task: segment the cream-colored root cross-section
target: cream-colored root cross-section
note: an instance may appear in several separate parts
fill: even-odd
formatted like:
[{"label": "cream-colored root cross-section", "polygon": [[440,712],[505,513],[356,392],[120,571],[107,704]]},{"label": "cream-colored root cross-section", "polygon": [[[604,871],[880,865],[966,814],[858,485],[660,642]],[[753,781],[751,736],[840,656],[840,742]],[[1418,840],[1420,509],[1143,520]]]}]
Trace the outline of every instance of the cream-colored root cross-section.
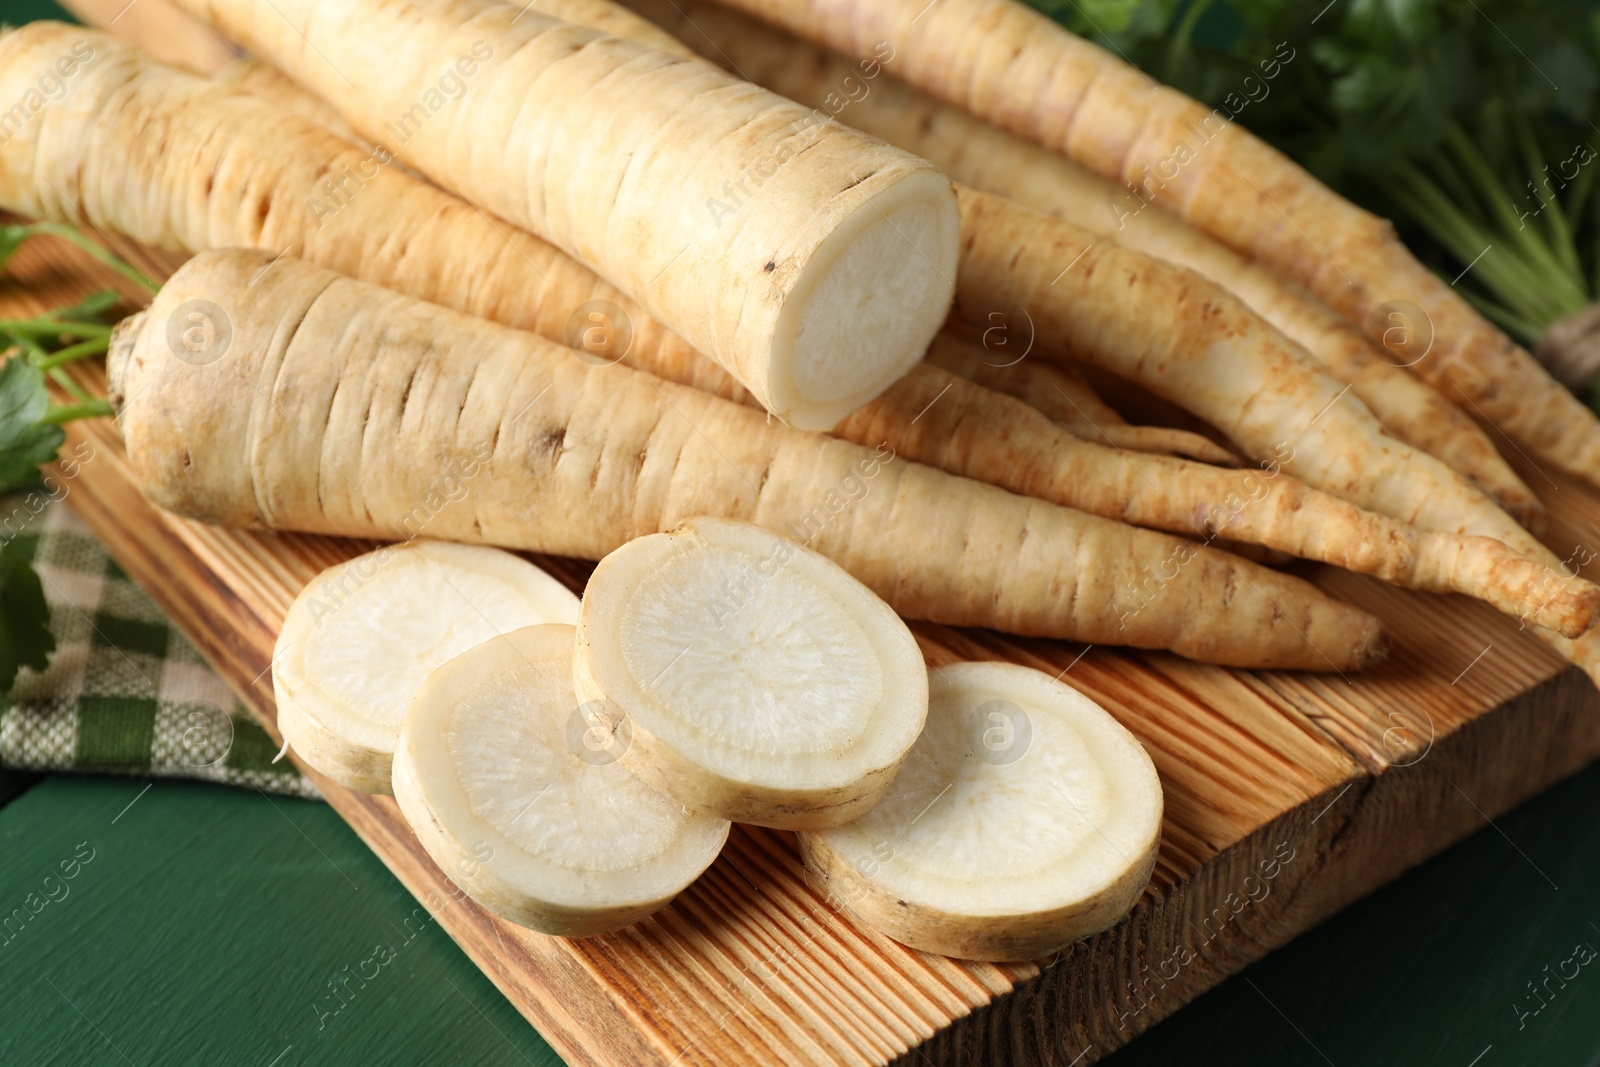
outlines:
[{"label": "cream-colored root cross-section", "polygon": [[448,661],[426,680],[405,716],[394,771],[396,800],[432,859],[480,904],[508,920],[554,935],[577,937],[602,934],[639,920],[669,902],[716,858],[730,830],[727,821],[691,813],[623,769],[610,754],[611,744],[591,744],[586,736],[597,728],[574,693],[572,682],[573,626],[557,624],[527,627],[493,638]]},{"label": "cream-colored root cross-section", "polygon": [[861,819],[844,826],[800,837],[808,874],[832,901],[866,924],[912,947],[962,958],[997,960],[1032,960],[1113,925],[1133,906],[1150,877],[1160,836],[1163,796],[1153,764],[1137,740],[1091,699],[1038,671],[1006,663],[965,663],[938,669],[930,680],[928,724],[884,800]]},{"label": "cream-colored root cross-section", "polygon": [[554,19],[520,4],[465,0],[419,5],[389,0],[180,0],[184,6],[330,101],[361,134],[479,207],[530,229],[589,266],[731,372],[771,412],[801,428],[824,430],[889,386],[917,361],[948,312],[954,285],[959,223],[949,180],[930,163],[701,62]]},{"label": "cream-colored root cross-section", "polygon": [[426,541],[415,541],[374,551],[329,569],[304,588],[291,607],[274,651],[273,680],[283,738],[313,767],[346,787],[372,793],[390,793],[391,763],[405,710],[428,675],[443,662],[502,632],[540,623],[575,622],[579,601],[567,588],[532,564],[499,549]]},{"label": "cream-colored root cross-section", "polygon": [[928,689],[921,654],[906,625],[872,592],[826,558],[751,524],[700,517],[674,531],[633,541],[601,561],[589,583],[580,620],[575,675],[581,695],[606,705],[608,720],[627,724],[629,746],[621,758],[632,770],[690,807],[738,821],[798,830],[837,825],[865,812],[880,798],[923,725]]}]

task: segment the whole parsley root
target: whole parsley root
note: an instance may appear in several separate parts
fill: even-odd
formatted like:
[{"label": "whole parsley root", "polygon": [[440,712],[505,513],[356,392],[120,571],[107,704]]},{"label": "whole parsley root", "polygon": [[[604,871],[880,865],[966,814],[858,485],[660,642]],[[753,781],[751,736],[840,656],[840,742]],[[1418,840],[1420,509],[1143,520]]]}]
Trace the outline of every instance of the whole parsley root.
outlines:
[{"label": "whole parsley root", "polygon": [[[763,412],[621,366],[593,367],[545,339],[422,302],[286,257],[233,249],[196,255],[170,279],[147,313],[123,323],[107,363],[132,468],[146,495],[163,507],[216,524],[379,538],[403,537],[425,519],[427,536],[598,559],[636,536],[668,530],[697,515],[745,519],[786,534],[838,563],[907,617],[1091,642],[1168,649],[1201,660],[1241,666],[1347,670],[1370,664],[1384,652],[1378,620],[1304,582],[1182,539],[1070,510],[899,459],[887,446],[876,450],[770,422]],[[207,363],[179,356],[168,341],[168,322],[191,301],[208,301],[229,324],[227,350]],[[471,481],[451,480],[469,459],[476,463]]]},{"label": "whole parsley root", "polygon": [[882,41],[894,45],[893,73],[950,104],[1060,153],[1166,207],[1218,240],[1291,276],[1381,342],[1391,323],[1379,311],[1392,300],[1418,305],[1431,321],[1434,351],[1411,368],[1453,402],[1491,422],[1536,457],[1600,486],[1600,423],[1586,407],[1408,251],[1388,223],[1338,196],[1285,156],[1229,119],[1146,75],[1015,0],[729,0],[729,5],[858,60],[875,59]]},{"label": "whole parsley root", "polygon": [[494,0],[448,0],[419,6],[394,0],[182,0],[184,6],[332,103],[357,131],[468,201],[539,235],[612,282],[731,373],[777,417],[803,428],[823,430],[886,388],[916,362],[949,310],[958,227],[949,179],[930,164],[858,131],[818,120],[809,110],[700,62]]},{"label": "whole parsley root", "polygon": [[[989,194],[960,187],[964,237],[955,314],[979,326],[995,308],[1025,308],[1043,351],[1067,352],[1130,380],[1216,424],[1248,454],[1292,472],[1312,486],[1423,529],[1496,538],[1543,568],[1550,590],[1570,581],[1569,570],[1547,547],[1462,477],[1434,458],[1388,436],[1362,403],[1233,295],[1194,272],[1097,239],[1092,232]],[[1600,682],[1600,633],[1572,639],[1537,626],[1534,632]],[[1171,309],[1166,323],[1125,312],[1129,304]],[[1072,285],[1062,280],[1063,264],[1071,264]]]},{"label": "whole parsley root", "polygon": [[[1227,469],[1163,455],[1134,453],[1074,436],[1022,401],[976,385],[935,364],[972,357],[970,347],[942,336],[930,348],[930,360],[829,431],[835,436],[865,444],[886,440],[904,457],[1015,492],[1124,522],[1210,539],[1217,536],[1371,574],[1402,586],[1435,592],[1458,592],[1480,598],[1532,624],[1572,638],[1590,629],[1600,608],[1600,589],[1553,566],[1547,549],[1532,557],[1527,546],[1539,544],[1510,518],[1441,464],[1417,454],[1438,469],[1413,476],[1443,478],[1438,497],[1465,510],[1457,518],[1518,537],[1516,548],[1493,536],[1462,536],[1457,531],[1424,529],[1313,488],[1284,471],[1294,448],[1254,469]],[[731,383],[715,365],[691,353],[679,361],[659,350],[629,359],[632,364],[662,377],[726,394]],[[1405,477],[1404,456],[1392,460],[1398,477]],[[1483,508],[1491,517],[1473,518]]]},{"label": "whole parsley root", "polygon": [[[1370,411],[1342,384],[1231,293],[1198,273],[1119,246],[1065,220],[965,186],[959,187],[964,235],[955,316],[980,328],[993,312],[1025,308],[1040,354],[1065,353],[1134,382],[1214,424],[1254,460],[1279,463],[1308,484],[1367,508],[1425,529],[1496,537],[1518,548],[1539,543],[1505,511],[1441,461],[1388,435]],[[1161,316],[1139,314],[1139,308],[1164,308]]]},{"label": "whole parsley root", "polygon": [[[82,106],[92,113],[97,92],[106,94],[107,135],[79,172],[87,217],[151,241],[200,251],[210,243],[253,242],[266,249],[301,248],[330,266],[430,299],[562,339],[571,308],[606,299],[631,320],[627,362],[668,379],[736,398],[749,399],[733,379],[576,263],[529,235],[494,224],[444,192],[385,169],[347,207],[318,226],[301,203],[317,192],[317,176],[350,166],[354,148],[295,116],[161,66],[107,39],[96,48],[118,61],[119,76],[80,87]],[[1153,462],[1075,439],[1025,405],[930,366],[922,366],[832,430],[835,435],[870,447],[884,442],[900,456],[1094,514],[1209,540],[1216,535],[1340,565],[1417,588],[1468,593],[1574,634],[1589,624],[1588,587],[1571,582],[1546,596],[1541,572],[1517,562],[1501,563],[1495,545],[1471,552],[1311,491],[1291,478],[1172,462]],[[242,169],[237,180],[225,164],[214,170],[204,214],[181,211],[187,201],[162,202],[163,185],[146,181],[138,196],[96,196],[100,188],[126,190],[130,174],[159,173],[163,160],[202,158],[209,145],[223,146]],[[0,166],[0,191],[28,206],[58,203],[47,197],[68,179],[37,168],[29,181]],[[169,129],[165,154],[145,162],[143,130],[153,123]],[[477,247],[501,252],[478,271],[451,268]],[[261,219],[245,189],[287,206]],[[940,362],[964,346],[944,337],[932,347]],[[1091,393],[1077,389],[1072,405],[1097,404]],[[402,260],[385,253],[396,243],[413,251]],[[293,156],[273,152],[283,142],[298,146]]]},{"label": "whole parsley root", "polygon": [[[1066,158],[896,80],[876,57],[864,63],[845,59],[709,0],[627,0],[628,5],[701,50],[705,59],[737,68],[742,76],[801,103],[836,111],[838,119],[930,160],[966,184],[1060,216],[1124,246],[1193,269],[1224,286],[1321,363],[1365,403],[1395,437],[1437,457],[1467,477],[1537,533],[1549,518],[1541,502],[1502,458],[1486,432],[1462,409],[1400,366],[1421,357],[1426,329],[1397,311],[1383,326],[1396,337],[1410,330],[1411,349],[1382,354],[1361,330],[1283,274],[1239,253],[1162,208],[1145,204],[1130,191]],[[1006,391],[1004,372],[992,372],[983,383]]]}]

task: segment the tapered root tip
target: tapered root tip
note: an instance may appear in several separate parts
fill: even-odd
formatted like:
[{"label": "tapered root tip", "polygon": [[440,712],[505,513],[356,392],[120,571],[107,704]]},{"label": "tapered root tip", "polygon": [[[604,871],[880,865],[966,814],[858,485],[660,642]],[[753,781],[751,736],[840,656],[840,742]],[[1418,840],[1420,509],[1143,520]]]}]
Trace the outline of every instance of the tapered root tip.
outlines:
[{"label": "tapered root tip", "polygon": [[1583,588],[1576,590],[1564,590],[1553,597],[1550,603],[1544,605],[1539,613],[1538,624],[1554,629],[1567,638],[1577,638],[1590,630],[1600,618],[1600,587],[1582,582]]},{"label": "tapered root tip", "polygon": [[1356,668],[1364,669],[1377,665],[1386,659],[1390,650],[1390,641],[1379,620],[1374,617],[1369,620],[1355,648]]},{"label": "tapered root tip", "polygon": [[1354,648],[1350,649],[1350,659],[1355,670],[1364,670],[1368,667],[1375,667],[1389,657],[1389,634],[1376,616],[1368,616],[1355,641]]},{"label": "tapered root tip", "polygon": [[1283,668],[1340,673],[1359,671],[1383,662],[1389,651],[1389,639],[1380,620],[1366,611],[1340,601],[1330,601],[1320,613],[1296,626],[1296,632],[1301,640],[1301,649],[1296,661],[1278,664]]},{"label": "tapered root tip", "polygon": [[1549,530],[1549,514],[1545,506],[1538,499],[1534,498],[1527,501],[1509,501],[1501,500],[1500,502],[1519,524],[1537,537],[1543,537]]}]

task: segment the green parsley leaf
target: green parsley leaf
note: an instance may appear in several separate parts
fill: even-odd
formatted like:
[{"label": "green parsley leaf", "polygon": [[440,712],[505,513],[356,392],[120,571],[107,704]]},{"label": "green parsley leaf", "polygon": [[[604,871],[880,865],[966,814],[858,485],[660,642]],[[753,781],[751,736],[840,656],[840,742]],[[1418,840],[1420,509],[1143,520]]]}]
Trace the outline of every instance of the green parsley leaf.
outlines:
[{"label": "green parsley leaf", "polygon": [[26,554],[10,542],[0,543],[0,693],[12,688],[21,666],[42,670],[47,666],[49,654],[56,649],[56,641],[48,629],[49,610],[39,577]]},{"label": "green parsley leaf", "polygon": [[39,466],[54,459],[65,438],[64,432],[59,426],[42,423],[50,403],[43,374],[22,357],[12,357],[0,366],[0,489],[31,483],[39,479]]},{"label": "green parsley leaf", "polygon": [[29,235],[28,229],[25,225],[13,224],[0,225],[0,270],[3,270],[6,263]]}]

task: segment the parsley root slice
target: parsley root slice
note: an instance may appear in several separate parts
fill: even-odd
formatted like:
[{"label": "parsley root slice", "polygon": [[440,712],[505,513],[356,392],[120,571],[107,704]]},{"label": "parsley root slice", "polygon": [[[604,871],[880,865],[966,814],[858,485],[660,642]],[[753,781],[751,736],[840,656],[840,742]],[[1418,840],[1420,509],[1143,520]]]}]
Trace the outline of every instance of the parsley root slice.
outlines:
[{"label": "parsley root slice", "polygon": [[749,523],[696,517],[674,531],[634,540],[600,561],[584,593],[574,670],[579,695],[608,707],[608,721],[625,722],[632,733],[622,760],[630,770],[689,808],[740,822],[794,830],[835,826],[862,815],[880,799],[923,726],[927,708],[927,677],[922,654],[908,628],[879,597],[823,556]]},{"label": "parsley root slice", "polygon": [[533,231],[613,283],[738,379],[773,414],[801,428],[824,430],[892,384],[918,360],[950,309],[959,227],[949,178],[931,164],[701,62],[549,17],[522,4],[464,0],[408,5],[375,0],[180,0],[183,6],[333,104],[358,132],[477,207]]},{"label": "parsley root slice", "polygon": [[575,622],[579,601],[567,588],[532,564],[500,549],[429,541],[415,541],[376,550],[325,570],[304,589],[290,607],[275,648],[272,670],[280,730],[288,744],[312,767],[345,787],[368,793],[391,792],[391,763],[405,710],[422,682],[442,663],[501,632],[541,623]]},{"label": "parsley root slice", "polygon": [[1153,870],[1161,829],[1164,796],[1154,766],[1140,743],[1096,703],[1049,675],[1017,665],[990,662],[954,664],[932,672],[927,725],[881,804],[851,824],[799,836],[808,878],[829,900],[862,923],[914,948],[962,958],[1001,961],[1033,960],[1113,925],[1137,902]]},{"label": "parsley root slice", "polygon": [[604,731],[575,695],[572,682],[574,631],[571,625],[535,625],[499,635],[444,662],[422,683],[404,718],[394,762],[394,794],[400,808],[433,861],[483,907],[515,923],[552,935],[579,937],[600,935],[640,920],[671,901],[717,858],[730,828],[727,821],[690,812],[629,773],[611,755],[620,738],[607,735],[594,744],[588,737]]},{"label": "parsley root slice", "polygon": [[[626,0],[627,6],[677,34],[711,61],[736,68],[743,77],[799,102],[836,112],[839,120],[932,161],[960,182],[1062,217],[1129,248],[1193,269],[1226,287],[1280,331],[1299,344],[1360,398],[1396,437],[1439,458],[1471,480],[1536,532],[1548,520],[1542,503],[1500,455],[1489,436],[1464,409],[1402,367],[1425,356],[1433,341],[1428,326],[1398,304],[1382,324],[1387,334],[1413,342],[1384,353],[1362,331],[1281,272],[1248,258],[1163,208],[1145,204],[1135,193],[1071,160],[898,81],[876,55],[863,62],[845,59],[709,0]],[[1010,392],[1005,378],[1025,378],[1031,367],[1023,362],[981,379],[988,387]]]}]

